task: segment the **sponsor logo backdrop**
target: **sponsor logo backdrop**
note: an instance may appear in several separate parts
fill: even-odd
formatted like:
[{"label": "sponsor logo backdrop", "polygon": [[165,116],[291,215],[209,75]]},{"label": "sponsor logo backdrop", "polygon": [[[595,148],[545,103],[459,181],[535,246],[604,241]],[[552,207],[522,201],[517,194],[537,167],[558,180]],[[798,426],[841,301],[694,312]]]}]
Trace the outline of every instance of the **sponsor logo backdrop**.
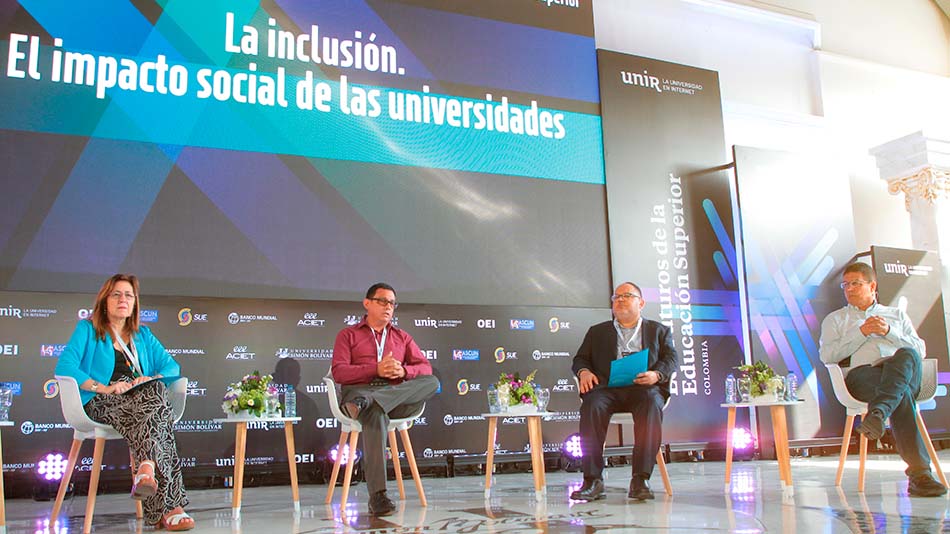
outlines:
[{"label": "sponsor logo backdrop", "polygon": [[[295,428],[297,453],[312,463],[339,440],[339,426],[330,411],[322,378],[328,373],[335,334],[353,318],[364,314],[359,302],[170,297],[145,295],[141,303],[155,320],[148,325],[179,363],[189,380],[187,409],[177,428],[178,448],[191,467],[228,469],[233,466],[233,425],[214,423],[213,418],[222,417],[221,398],[228,384],[255,370],[274,374],[276,382],[293,384],[297,392],[297,411],[303,419]],[[401,304],[397,322],[414,336],[443,385],[411,432],[418,455],[437,460],[447,454],[483,454],[487,424],[480,415],[487,410],[486,388],[503,372],[538,370],[537,382],[552,390],[550,409],[561,413],[544,424],[545,442],[559,442],[577,430],[579,400],[571,378],[571,357],[580,343],[587,326],[609,318],[609,309],[428,305]],[[0,357],[0,378],[16,390],[11,415],[17,425],[3,431],[5,466],[25,477],[42,453],[68,451],[72,433],[61,415],[58,385],[51,379],[59,355],[94,296],[85,294],[0,292],[0,308],[13,311],[0,316],[0,344],[13,355]],[[252,424],[247,456],[255,466],[287,462],[280,424]],[[499,435],[499,452],[521,452],[527,442],[527,429],[515,418],[510,418],[511,429]],[[547,326],[554,317],[571,328],[515,330],[488,325],[508,325],[513,318]],[[128,464],[127,450],[120,446],[106,448],[105,464],[116,467]],[[22,314],[27,309],[56,310],[44,316]],[[256,320],[232,323],[231,314]],[[533,352],[546,355],[541,361],[530,357]],[[432,321],[451,327],[431,328]],[[468,357],[452,358],[457,350]],[[313,467],[301,465],[302,474]]]}]

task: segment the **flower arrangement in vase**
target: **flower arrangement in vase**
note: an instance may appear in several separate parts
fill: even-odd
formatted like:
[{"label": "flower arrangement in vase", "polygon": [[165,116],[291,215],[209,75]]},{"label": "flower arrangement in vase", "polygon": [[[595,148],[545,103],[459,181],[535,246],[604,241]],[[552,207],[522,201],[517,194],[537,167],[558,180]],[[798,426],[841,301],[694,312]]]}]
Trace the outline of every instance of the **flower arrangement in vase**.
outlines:
[{"label": "flower arrangement in vase", "polygon": [[222,409],[228,417],[244,415],[261,417],[267,407],[268,399],[272,405],[277,398],[278,390],[271,385],[272,375],[262,375],[256,369],[253,373],[246,375],[238,382],[230,383],[222,401]]},{"label": "flower arrangement in vase", "polygon": [[533,381],[537,371],[536,369],[522,379],[519,372],[511,373],[501,373],[496,386],[498,392],[499,402],[508,406],[506,411],[516,413],[527,413],[537,411],[536,385]]},{"label": "flower arrangement in vase", "polygon": [[[734,368],[740,373],[737,379],[737,383],[747,381],[752,402],[766,402],[777,400],[784,395],[785,386],[783,377],[775,373],[769,365],[763,361],[758,361],[751,365],[742,365]],[[739,388],[741,393],[744,388],[740,384]]]}]

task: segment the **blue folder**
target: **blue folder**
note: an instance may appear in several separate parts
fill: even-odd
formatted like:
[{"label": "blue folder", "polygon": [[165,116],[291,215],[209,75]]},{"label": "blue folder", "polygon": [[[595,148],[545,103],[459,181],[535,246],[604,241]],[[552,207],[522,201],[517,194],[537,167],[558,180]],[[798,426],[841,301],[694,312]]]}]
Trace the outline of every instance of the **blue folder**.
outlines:
[{"label": "blue folder", "polygon": [[648,370],[649,349],[645,349],[640,351],[618,359],[611,362],[611,368],[608,387],[619,387],[632,385],[637,375]]}]

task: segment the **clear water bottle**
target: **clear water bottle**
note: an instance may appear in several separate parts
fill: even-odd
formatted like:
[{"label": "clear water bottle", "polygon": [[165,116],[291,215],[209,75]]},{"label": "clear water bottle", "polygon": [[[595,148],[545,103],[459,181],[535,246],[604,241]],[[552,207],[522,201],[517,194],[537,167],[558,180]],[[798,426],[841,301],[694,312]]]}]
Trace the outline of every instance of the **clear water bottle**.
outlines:
[{"label": "clear water bottle", "polygon": [[296,417],[296,393],[293,384],[287,384],[285,388],[284,405],[284,417]]},{"label": "clear water bottle", "polygon": [[498,413],[500,410],[499,404],[498,393],[496,386],[494,384],[490,384],[487,391],[489,410],[490,413]]},{"label": "clear water bottle", "polygon": [[731,373],[727,375],[725,382],[725,403],[732,404],[737,402],[736,387],[736,380],[733,374]]},{"label": "clear water bottle", "polygon": [[785,397],[787,401],[797,401],[798,397],[797,393],[798,383],[796,375],[792,372],[789,372],[786,379],[786,388]]}]

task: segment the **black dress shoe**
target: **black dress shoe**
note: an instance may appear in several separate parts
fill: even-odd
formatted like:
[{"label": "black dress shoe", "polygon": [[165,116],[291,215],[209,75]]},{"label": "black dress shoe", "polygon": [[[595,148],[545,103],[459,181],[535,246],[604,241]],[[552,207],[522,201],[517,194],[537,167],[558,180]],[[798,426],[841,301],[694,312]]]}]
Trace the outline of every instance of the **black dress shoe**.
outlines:
[{"label": "black dress shoe", "polygon": [[571,493],[570,497],[572,500],[585,501],[591,501],[601,499],[605,497],[605,489],[602,479],[586,479],[581,488]]},{"label": "black dress shoe", "polygon": [[856,430],[870,440],[878,440],[884,435],[884,415],[880,410],[874,409],[868,412],[862,419],[862,422]]},{"label": "black dress shoe", "polygon": [[930,473],[923,473],[909,477],[908,488],[908,495],[916,497],[936,497],[941,496],[947,493],[947,489],[941,483],[934,479]]},{"label": "black dress shoe", "polygon": [[639,500],[650,500],[655,498],[653,493],[649,486],[648,480],[639,475],[634,475],[629,486],[628,498]]},{"label": "black dress shoe", "polygon": [[388,497],[384,489],[373,494],[368,504],[369,513],[374,516],[384,516],[392,514],[395,509],[395,504]]}]

